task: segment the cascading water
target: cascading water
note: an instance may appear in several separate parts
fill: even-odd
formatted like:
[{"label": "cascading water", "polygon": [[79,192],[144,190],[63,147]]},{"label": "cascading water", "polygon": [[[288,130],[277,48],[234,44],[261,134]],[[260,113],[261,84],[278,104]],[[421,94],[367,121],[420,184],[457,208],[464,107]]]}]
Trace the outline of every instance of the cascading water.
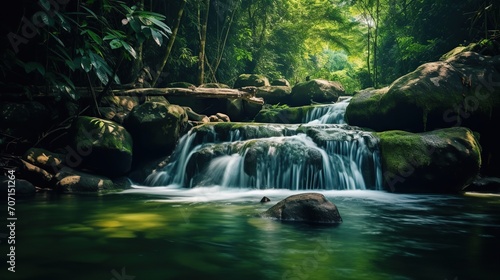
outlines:
[{"label": "cascading water", "polygon": [[194,128],[187,134],[182,137],[167,166],[151,174],[144,184],[152,186],[164,186],[175,185],[185,187],[212,186],[220,186],[232,188],[255,188],[259,189],[280,188],[295,190],[316,189],[381,189],[381,172],[377,138],[371,132],[344,124],[317,124],[314,122],[305,124],[218,123],[209,123]]},{"label": "cascading water", "polygon": [[345,124],[344,115],[347,107],[352,97],[347,97],[342,100],[332,104],[326,105],[319,105],[315,106],[312,110],[308,111],[303,121],[304,123],[313,124]]}]

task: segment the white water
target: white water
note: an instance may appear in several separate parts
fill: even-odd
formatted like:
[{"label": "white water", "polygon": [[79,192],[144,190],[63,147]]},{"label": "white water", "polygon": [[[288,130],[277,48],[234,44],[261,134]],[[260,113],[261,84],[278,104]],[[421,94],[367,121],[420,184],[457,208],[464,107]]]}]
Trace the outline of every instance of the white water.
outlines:
[{"label": "white water", "polygon": [[319,105],[314,108],[307,113],[305,118],[302,122],[309,124],[344,124],[346,123],[344,119],[345,111],[352,97],[345,98],[341,101],[328,105]]},{"label": "white water", "polygon": [[[215,124],[205,125],[200,135],[200,130],[192,130],[182,137],[167,166],[151,174],[143,184],[150,186],[199,187],[219,186],[224,188],[277,189],[302,190],[365,190],[381,190],[381,169],[378,148],[369,147],[365,137],[373,138],[370,133],[351,127],[339,125],[325,125],[315,124],[313,120],[308,126],[275,124],[255,124],[251,123],[239,124],[238,128],[233,127],[223,136]],[[335,106],[335,110],[327,110],[326,115],[335,114],[342,117],[349,100],[348,99]],[[305,133],[322,134],[320,140],[315,141]],[[319,116],[319,119],[334,119]]]}]

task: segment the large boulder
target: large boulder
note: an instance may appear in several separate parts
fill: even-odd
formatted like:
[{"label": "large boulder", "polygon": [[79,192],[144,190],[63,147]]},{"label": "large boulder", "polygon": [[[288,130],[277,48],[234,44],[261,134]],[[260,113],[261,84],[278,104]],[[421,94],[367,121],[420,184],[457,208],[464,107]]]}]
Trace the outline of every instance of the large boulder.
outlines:
[{"label": "large boulder", "polygon": [[57,173],[57,171],[61,169],[65,161],[65,155],[63,154],[51,152],[51,151],[41,148],[32,147],[26,151],[22,157],[24,161],[41,168],[53,174]]},{"label": "large boulder", "polygon": [[106,190],[110,190],[114,189],[114,184],[112,180],[104,176],[102,176],[85,172],[73,170],[69,168],[63,168],[57,175],[56,173],[57,182],[55,185],[55,190],[62,193],[91,193],[100,192]]},{"label": "large boulder", "polygon": [[483,171],[494,176],[500,176],[500,149],[494,128],[500,120],[500,56],[491,57],[472,52],[459,52],[455,55],[447,56],[446,60],[427,63],[422,65],[412,72],[398,79],[387,87],[380,89],[366,89],[354,95],[347,108],[345,116],[347,121],[350,125],[366,127],[379,131],[394,130],[402,130],[414,132],[430,131],[435,129],[459,126],[467,127],[481,135],[480,140],[484,162]]},{"label": "large boulder", "polygon": [[296,124],[303,123],[305,119],[308,112],[314,108],[312,105],[307,106],[289,107],[285,105],[279,106],[268,106],[259,111],[259,113],[255,117],[253,121],[263,123],[275,123]]},{"label": "large boulder", "polygon": [[72,162],[72,167],[86,168],[95,171],[96,173],[111,177],[124,175],[131,169],[132,159],[132,151],[133,147],[132,138],[128,131],[122,126],[114,122],[98,118],[85,116],[79,116],[72,124],[70,136],[71,149],[76,152],[75,158]]},{"label": "large boulder", "polygon": [[325,196],[319,193],[304,193],[290,196],[279,202],[260,215],[263,217],[289,222],[300,222],[324,224],[337,224],[342,223],[342,219],[336,206],[331,202],[325,198]]},{"label": "large boulder", "polygon": [[265,86],[261,87],[258,87],[255,96],[258,97],[263,98],[266,104],[290,104],[290,98],[292,90],[293,89],[289,86]]},{"label": "large boulder", "polygon": [[169,154],[173,150],[179,139],[182,135],[187,124],[188,118],[186,111],[183,107],[176,105],[168,105],[164,103],[152,102],[146,102],[141,105],[135,107],[131,112],[125,121],[124,125],[132,136],[134,143],[134,149],[137,159],[152,157],[157,158]]},{"label": "large boulder", "polygon": [[[141,100],[145,99],[146,97],[140,96],[111,96],[107,95],[109,96],[104,97],[99,108],[100,113],[105,119],[114,121],[120,124],[122,124],[127,115],[131,112],[133,108],[141,103]],[[163,99],[164,103],[168,101],[162,96],[156,97],[147,97],[147,98]]]},{"label": "large boulder", "polygon": [[337,82],[320,79],[315,79],[297,84],[292,88],[291,96],[290,105],[295,106],[300,106],[309,105],[312,103],[332,103],[337,101],[338,97],[345,94],[345,90],[341,84]]},{"label": "large boulder", "polygon": [[481,164],[480,150],[481,148],[477,139],[470,129],[462,127],[455,127],[420,133],[414,133],[396,130],[377,133],[380,138],[380,154],[382,162],[383,185],[388,191],[404,193],[458,193],[470,184],[478,175]]},{"label": "large boulder", "polygon": [[240,88],[250,86],[260,87],[265,86],[270,86],[270,84],[269,80],[266,76],[258,74],[242,74],[240,75],[239,75],[233,86],[233,88]]}]

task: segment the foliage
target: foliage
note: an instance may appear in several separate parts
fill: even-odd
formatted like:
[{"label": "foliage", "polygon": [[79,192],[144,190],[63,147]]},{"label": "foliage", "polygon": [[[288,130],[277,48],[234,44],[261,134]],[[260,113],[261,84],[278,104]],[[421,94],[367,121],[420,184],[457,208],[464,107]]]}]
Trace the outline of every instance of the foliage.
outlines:
[{"label": "foliage", "polygon": [[[61,9],[51,9],[50,4],[43,1],[39,2],[49,6],[42,6],[47,12],[42,19],[43,23],[38,30],[40,36],[32,39],[29,46],[37,48],[42,47],[43,51],[30,59],[24,59],[24,54],[10,57],[27,74],[36,74],[34,80],[35,81],[48,86],[58,92],[67,93],[72,99],[76,99],[80,96],[75,95],[75,86],[87,85],[93,87],[99,85],[109,86],[112,82],[119,84],[120,80],[117,75],[117,69],[123,59],[129,60],[138,59],[138,54],[134,46],[151,38],[157,45],[161,46],[164,38],[168,37],[170,29],[164,22],[165,16],[157,13],[144,11],[135,6],[128,6],[125,2],[113,0],[102,1],[102,3],[86,0],[75,8],[69,5]],[[113,21],[113,19],[121,19],[121,21]]]}]

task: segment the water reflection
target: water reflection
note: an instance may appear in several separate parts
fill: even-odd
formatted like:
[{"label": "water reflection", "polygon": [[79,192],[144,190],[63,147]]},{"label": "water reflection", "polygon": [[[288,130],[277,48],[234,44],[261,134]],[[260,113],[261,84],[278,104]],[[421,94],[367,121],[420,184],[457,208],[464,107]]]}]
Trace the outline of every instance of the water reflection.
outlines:
[{"label": "water reflection", "polygon": [[[344,221],[339,227],[315,227],[305,224],[293,224],[258,218],[256,214],[266,210],[280,200],[297,192],[286,190],[230,190],[217,187],[186,189],[171,187],[137,187],[126,192],[101,196],[56,196],[48,198],[36,198],[19,202],[19,219],[17,256],[18,272],[6,279],[113,279],[112,270],[120,272],[123,268],[136,279],[232,279],[454,279],[494,279],[497,275],[496,259],[500,243],[500,205],[497,197],[443,196],[437,195],[398,195],[377,191],[320,191],[337,206]],[[258,203],[263,195],[271,198],[272,202],[265,204]]]}]

